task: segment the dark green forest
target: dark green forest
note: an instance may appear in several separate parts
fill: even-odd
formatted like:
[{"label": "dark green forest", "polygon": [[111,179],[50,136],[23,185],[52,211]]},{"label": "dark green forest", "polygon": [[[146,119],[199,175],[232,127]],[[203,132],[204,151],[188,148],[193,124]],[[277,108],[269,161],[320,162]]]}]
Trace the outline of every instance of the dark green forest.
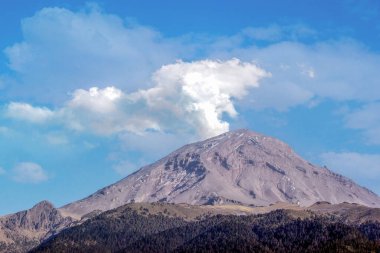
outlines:
[{"label": "dark green forest", "polygon": [[187,221],[181,218],[161,214],[155,215],[138,212],[129,208],[124,208],[121,212],[109,211],[90,219],[78,226],[67,229],[49,239],[31,252],[127,252],[265,252],[376,252],[380,252],[380,223],[376,222],[360,224],[347,224],[333,216],[318,216],[313,214],[303,219],[295,217],[285,210],[278,210],[266,214],[242,216],[228,215],[202,216],[195,220]]}]

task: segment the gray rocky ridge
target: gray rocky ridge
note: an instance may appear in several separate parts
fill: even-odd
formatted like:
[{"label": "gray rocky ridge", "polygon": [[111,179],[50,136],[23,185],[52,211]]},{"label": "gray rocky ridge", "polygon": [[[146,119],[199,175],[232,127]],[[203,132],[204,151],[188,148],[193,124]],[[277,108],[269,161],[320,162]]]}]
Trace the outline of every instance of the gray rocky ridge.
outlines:
[{"label": "gray rocky ridge", "polygon": [[0,217],[0,253],[25,252],[31,248],[37,246],[40,242],[70,225],[71,225],[74,220],[70,217],[64,217],[59,210],[55,208],[49,201],[42,201],[30,209]]},{"label": "gray rocky ridge", "polygon": [[318,201],[327,201],[333,204],[345,202],[356,203],[372,207],[380,207],[380,198],[376,194],[345,177],[335,173],[326,168],[316,166],[303,159],[286,144],[274,138],[266,136],[247,130],[237,130],[220,135],[201,142],[186,145],[154,163],[144,167],[116,183],[102,189],[84,199],[68,204],[60,209],[63,213],[80,216],[95,210],[109,210],[131,202],[162,202],[196,204],[215,204],[232,203],[259,206],[267,206],[277,202],[285,202],[308,206]]}]

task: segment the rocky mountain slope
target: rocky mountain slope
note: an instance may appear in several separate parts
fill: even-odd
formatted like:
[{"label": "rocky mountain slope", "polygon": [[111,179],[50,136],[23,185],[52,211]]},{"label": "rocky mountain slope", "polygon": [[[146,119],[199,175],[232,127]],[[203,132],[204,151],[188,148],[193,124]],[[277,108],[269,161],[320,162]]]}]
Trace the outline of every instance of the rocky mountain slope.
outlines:
[{"label": "rocky mountain slope", "polygon": [[258,206],[266,206],[280,201],[308,206],[318,201],[327,201],[334,204],[343,202],[356,203],[372,207],[380,207],[380,198],[374,193],[356,184],[351,180],[335,173],[326,168],[318,167],[306,161],[297,154],[286,144],[276,139],[246,130],[238,130],[223,134],[207,140],[187,145],[175,151],[166,157],[152,164],[142,168],[133,174],[114,184],[104,188],[84,199],[67,205],[61,208],[64,212],[79,216],[95,210],[105,211],[132,202],[161,202],[199,204],[211,204],[234,203]]},{"label": "rocky mountain slope", "polygon": [[70,217],[64,217],[51,203],[44,201],[37,204],[30,209],[6,216],[0,217],[0,252],[8,253],[15,252],[25,252],[29,249],[36,246],[45,239],[58,232],[62,229],[68,227],[74,220]]}]

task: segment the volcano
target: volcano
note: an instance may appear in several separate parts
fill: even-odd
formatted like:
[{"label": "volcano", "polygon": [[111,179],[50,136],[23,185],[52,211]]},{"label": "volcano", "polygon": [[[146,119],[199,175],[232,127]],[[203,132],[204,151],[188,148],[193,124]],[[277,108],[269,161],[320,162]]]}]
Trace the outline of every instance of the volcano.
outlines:
[{"label": "volcano", "polygon": [[335,173],[325,167],[320,167],[312,164],[301,157],[286,144],[280,140],[244,129],[228,132],[201,142],[186,145],[154,163],[144,167],[116,183],[106,187],[83,199],[64,206],[60,210],[68,214],[81,216],[95,210],[103,211],[112,209],[131,202],[159,202],[197,204],[226,204],[230,203],[254,206],[268,206],[277,202],[284,202],[296,204],[303,206],[309,206],[319,201],[324,201],[334,204],[346,202],[359,204],[371,207],[380,207],[380,198],[376,194],[345,177]]}]

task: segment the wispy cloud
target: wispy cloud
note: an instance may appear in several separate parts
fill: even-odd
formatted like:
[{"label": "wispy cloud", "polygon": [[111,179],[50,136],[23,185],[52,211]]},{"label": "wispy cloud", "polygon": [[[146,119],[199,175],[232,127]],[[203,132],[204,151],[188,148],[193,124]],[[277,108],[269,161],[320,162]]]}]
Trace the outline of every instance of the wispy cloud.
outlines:
[{"label": "wispy cloud", "polygon": [[5,116],[15,119],[20,119],[34,123],[44,123],[50,120],[54,117],[54,112],[51,110],[45,107],[33,107],[32,105],[25,103],[21,103],[11,102],[7,107]]},{"label": "wispy cloud", "polygon": [[69,141],[67,137],[64,134],[51,132],[51,133],[46,134],[46,139],[49,144],[54,145],[65,145],[69,143]]},{"label": "wispy cloud", "polygon": [[14,96],[50,103],[55,103],[63,101],[67,93],[80,87],[86,89],[92,86],[106,87],[112,85],[129,90],[138,88],[147,83],[152,72],[164,64],[171,62],[184,55],[183,47],[176,40],[165,38],[158,32],[151,28],[138,25],[126,24],[120,17],[101,12],[99,8],[91,8],[77,12],[62,8],[44,8],[31,17],[22,20],[22,26],[23,40],[5,49],[5,53],[8,57],[9,65],[19,81],[18,85],[8,85],[7,90]]},{"label": "wispy cloud", "polygon": [[242,37],[241,40],[243,41],[249,39],[259,41],[277,42],[280,41],[296,41],[306,39],[315,39],[319,33],[317,31],[303,24],[283,26],[277,24],[273,24],[268,26],[262,27],[248,27],[243,30],[237,35]]},{"label": "wispy cloud", "polygon": [[0,133],[1,135],[5,135],[9,133],[11,131],[8,127],[2,126],[0,124]]},{"label": "wispy cloud", "polygon": [[358,129],[363,131],[366,139],[366,143],[380,145],[380,103],[376,102],[377,103],[369,103],[358,109],[347,111],[345,115],[346,126],[353,129]]},{"label": "wispy cloud", "polygon": [[[167,38],[151,28],[139,25],[129,25],[117,16],[105,13],[96,8],[75,12],[62,8],[46,8],[22,21],[24,40],[7,48],[6,52],[10,66],[19,80],[22,80],[22,86],[13,84],[7,89],[20,97],[52,103],[65,102],[67,94],[78,89],[87,90],[92,87],[102,88],[113,86],[125,92],[130,92],[151,87],[150,76],[155,70],[180,58],[195,59],[203,58],[218,59],[229,59],[235,57],[249,62],[254,61],[273,75],[270,79],[265,80],[259,89],[246,98],[255,109],[271,108],[284,111],[296,106],[309,104],[312,100],[331,99],[339,101],[374,101],[380,98],[380,90],[376,89],[379,78],[380,58],[379,54],[372,52],[356,41],[349,39],[335,39],[324,41],[318,39],[319,32],[304,24],[286,25],[273,24],[265,27],[248,27],[233,35],[220,37],[194,35],[184,38]],[[266,42],[258,47],[256,42],[262,40]]]},{"label": "wispy cloud", "polygon": [[39,183],[47,180],[48,178],[47,174],[46,173],[42,167],[38,164],[31,162],[21,162],[16,165],[12,170],[12,177],[15,181],[23,183]]},{"label": "wispy cloud", "polygon": [[306,44],[295,42],[281,42],[273,43],[263,47],[251,46],[244,46],[240,43],[232,44],[227,47],[214,47],[211,53],[212,57],[222,58],[234,56],[246,61],[255,61],[259,66],[272,73],[272,78],[263,81],[261,87],[250,98],[256,108],[274,108],[280,110],[285,110],[292,107],[306,104],[311,100],[315,98],[331,99],[337,101],[356,101],[369,102],[379,100],[380,92],[377,88],[380,74],[377,70],[380,66],[380,55],[369,51],[361,44],[352,40],[338,40]]}]

